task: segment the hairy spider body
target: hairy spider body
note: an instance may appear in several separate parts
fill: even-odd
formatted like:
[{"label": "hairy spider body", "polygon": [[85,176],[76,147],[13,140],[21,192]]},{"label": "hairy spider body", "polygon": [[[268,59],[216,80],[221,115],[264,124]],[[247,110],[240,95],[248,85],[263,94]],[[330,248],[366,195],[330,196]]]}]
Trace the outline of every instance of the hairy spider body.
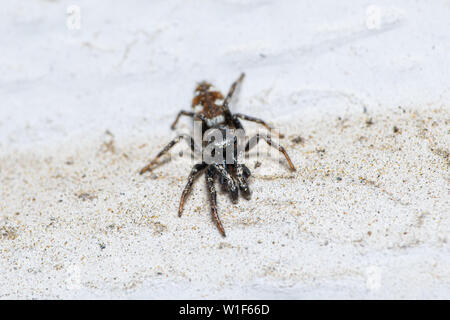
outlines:
[{"label": "hairy spider body", "polygon": [[[240,161],[242,154],[238,154],[237,141],[235,136],[227,137],[226,130],[244,129],[239,119],[255,122],[262,125],[268,129],[273,129],[266,123],[260,119],[240,114],[231,114],[228,105],[236,90],[246,75],[242,73],[238,79],[233,83],[226,97],[208,82],[200,82],[195,90],[192,105],[193,112],[181,110],[170,128],[174,129],[180,117],[184,115],[202,122],[202,135],[213,129],[218,130],[224,139],[211,143],[214,148],[212,155],[214,156],[217,150],[221,156],[216,160],[195,164],[189,175],[187,183],[182,193],[179,206],[179,216],[182,215],[185,200],[189,193],[195,180],[201,173],[205,172],[206,182],[212,216],[221,234],[225,237],[225,232],[217,212],[217,197],[214,183],[217,176],[219,182],[230,195],[233,202],[237,201],[240,193],[245,199],[250,199],[251,194],[247,181],[251,174],[247,166]],[[270,134],[257,134],[248,140],[242,152],[247,152],[263,138],[270,146],[278,149],[285,157],[292,171],[296,170],[291,160],[283,147],[272,142]],[[167,152],[177,143],[183,139],[187,140],[195,153],[196,147],[193,137],[186,135],[179,135],[166,146],[148,165],[141,169],[140,174],[150,171],[161,156]],[[231,160],[226,158],[226,151],[229,147],[233,148]]]}]

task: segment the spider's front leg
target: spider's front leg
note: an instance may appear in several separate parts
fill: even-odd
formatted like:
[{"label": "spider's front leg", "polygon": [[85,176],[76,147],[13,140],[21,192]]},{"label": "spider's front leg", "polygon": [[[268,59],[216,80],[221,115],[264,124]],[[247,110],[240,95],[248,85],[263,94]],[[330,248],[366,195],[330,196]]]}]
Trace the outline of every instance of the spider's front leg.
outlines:
[{"label": "spider's front leg", "polygon": [[153,166],[157,163],[160,157],[166,153],[176,144],[182,139],[184,139],[190,143],[190,147],[194,154],[197,150],[201,150],[195,145],[194,139],[190,136],[185,134],[180,134],[161,150],[153,160],[149,162],[150,163],[139,171],[141,175],[147,171],[151,171]]},{"label": "spider's front leg", "polygon": [[211,166],[209,166],[206,173],[205,177],[206,177],[207,190],[209,195],[209,199],[211,208],[211,212],[214,219],[221,234],[225,237],[226,235],[223,227],[218,215],[217,210],[216,192],[214,184],[214,180],[216,173],[215,168]]},{"label": "spider's front leg", "polygon": [[247,143],[245,148],[245,152],[247,152],[252,148],[258,143],[260,138],[264,139],[268,145],[275,148],[283,154],[287,161],[292,171],[296,171],[296,169],[291,160],[285,149],[281,145],[273,143],[270,135],[258,134],[257,134],[251,138]]},{"label": "spider's front leg", "polygon": [[181,217],[185,200],[191,189],[195,179],[206,167],[207,165],[206,163],[202,163],[200,164],[196,164],[192,169],[190,175],[189,173],[188,181],[182,193],[182,194],[179,207],[179,216]]}]

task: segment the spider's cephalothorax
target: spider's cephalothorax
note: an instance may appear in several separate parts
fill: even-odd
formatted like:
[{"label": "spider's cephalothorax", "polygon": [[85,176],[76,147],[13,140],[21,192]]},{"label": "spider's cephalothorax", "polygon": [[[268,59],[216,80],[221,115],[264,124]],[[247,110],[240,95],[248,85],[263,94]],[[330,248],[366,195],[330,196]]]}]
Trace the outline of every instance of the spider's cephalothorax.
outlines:
[{"label": "spider's cephalothorax", "polygon": [[[262,120],[241,114],[232,114],[228,107],[230,101],[237,87],[243,80],[245,74],[241,74],[238,80],[233,83],[226,97],[225,97],[209,83],[203,81],[195,88],[195,95],[192,101],[193,112],[181,110],[170,128],[174,129],[180,117],[184,115],[202,121],[202,134],[212,129],[222,134],[223,139],[213,142],[214,150],[212,156],[219,154],[223,156],[208,161],[204,159],[193,167],[181,196],[179,208],[179,216],[182,215],[184,203],[196,177],[205,172],[207,188],[213,217],[221,234],[225,237],[225,232],[217,212],[216,199],[216,192],[214,184],[216,176],[220,183],[230,194],[234,203],[238,200],[239,192],[244,198],[249,199],[251,195],[247,181],[251,174],[246,165],[242,163],[237,151],[238,139],[234,136],[230,137],[225,134],[227,130],[244,130],[240,119],[258,123],[271,130],[270,126]],[[280,145],[272,142],[270,134],[257,134],[246,142],[242,150],[246,153],[262,139],[266,141],[269,145],[277,149],[283,154],[292,170],[296,170],[284,148]],[[182,139],[187,139],[193,152],[197,151],[194,140],[191,136],[181,134],[167,145],[148,165],[141,169],[140,174],[150,171],[161,156],[167,152]],[[231,145],[232,149],[231,159],[226,156],[226,152]]]}]

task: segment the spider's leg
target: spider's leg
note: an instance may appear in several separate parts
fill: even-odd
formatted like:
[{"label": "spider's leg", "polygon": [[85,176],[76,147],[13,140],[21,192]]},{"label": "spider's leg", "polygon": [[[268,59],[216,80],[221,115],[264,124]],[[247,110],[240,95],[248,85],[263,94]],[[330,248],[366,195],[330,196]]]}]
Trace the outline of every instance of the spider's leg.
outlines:
[{"label": "spider's leg", "polygon": [[171,129],[174,130],[178,122],[179,118],[183,115],[191,117],[195,120],[195,119],[199,119],[203,121],[206,121],[206,117],[203,115],[198,113],[190,112],[182,110],[183,111],[180,111],[175,120],[171,126]]},{"label": "spider's leg", "polygon": [[206,167],[207,165],[206,163],[202,163],[200,164],[196,164],[192,169],[190,175],[189,173],[188,181],[182,193],[182,194],[179,207],[179,216],[181,217],[185,200],[191,189],[195,179]]},{"label": "spider's leg", "polygon": [[176,126],[177,122],[178,124],[179,118],[183,115],[188,116],[193,118],[195,115],[195,113],[194,112],[190,112],[182,110],[182,111],[179,112],[175,120],[171,126],[171,129],[174,130]]},{"label": "spider's leg", "polygon": [[270,136],[271,135],[257,134],[251,138],[247,143],[245,148],[245,152],[247,152],[258,143],[260,138],[264,139],[267,143],[268,145],[277,149],[282,153],[288,162],[289,166],[292,171],[296,171],[296,169],[287,153],[284,148],[281,145],[273,143]]},{"label": "spider's leg", "polygon": [[[269,124],[262,120],[261,119],[246,115],[238,113],[234,114],[233,115],[233,120],[235,121],[239,118],[243,120],[254,122],[264,126],[266,129],[270,131],[273,130],[273,127],[269,125]],[[278,133],[279,138],[283,138],[284,136],[280,133]]]},{"label": "spider's leg", "polygon": [[219,177],[219,182],[224,185],[225,185],[227,190],[230,192],[231,196],[233,202],[236,202],[238,199],[238,188],[235,181],[230,173],[226,168],[226,166],[220,164],[218,165],[213,165]]},{"label": "spider's leg", "polygon": [[[241,164],[236,164],[235,169],[238,184],[242,194],[244,198],[248,200],[251,196],[251,192],[246,181],[250,174],[247,175],[249,172],[248,168],[245,165]],[[245,169],[245,167],[248,171],[247,173]]]},{"label": "spider's leg", "polygon": [[224,100],[223,105],[228,111],[228,106],[235,92],[237,87],[241,84],[245,76],[245,73],[241,73],[240,77],[232,84],[227,95],[225,99]]},{"label": "spider's leg", "polygon": [[206,175],[206,182],[209,195],[209,199],[211,208],[212,215],[214,219],[221,234],[225,237],[226,235],[223,227],[218,215],[217,210],[216,195],[216,191],[214,185],[215,172],[215,168],[210,166],[207,171],[205,177]]},{"label": "spider's leg", "polygon": [[161,150],[153,160],[149,162],[149,164],[140,170],[140,174],[142,174],[148,171],[151,171],[153,166],[155,165],[160,157],[166,153],[176,144],[182,139],[184,139],[190,143],[191,150],[196,153],[196,150],[200,150],[195,144],[194,140],[191,136],[184,134],[180,134]]}]

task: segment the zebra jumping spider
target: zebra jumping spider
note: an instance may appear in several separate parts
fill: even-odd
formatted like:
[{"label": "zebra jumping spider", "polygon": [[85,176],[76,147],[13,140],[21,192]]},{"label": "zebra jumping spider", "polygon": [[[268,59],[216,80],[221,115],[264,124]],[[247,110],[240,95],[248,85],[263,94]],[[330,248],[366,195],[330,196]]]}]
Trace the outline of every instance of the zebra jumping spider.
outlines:
[{"label": "zebra jumping spider", "polygon": [[[215,180],[217,176],[219,182],[229,193],[233,202],[237,202],[239,193],[248,200],[251,196],[247,181],[251,174],[247,166],[241,161],[242,155],[246,153],[262,139],[270,146],[275,148],[284,155],[292,172],[296,170],[289,156],[282,146],[272,141],[270,134],[257,134],[250,138],[238,152],[238,139],[234,134],[231,138],[227,135],[226,139],[215,140],[212,144],[213,149],[210,155],[215,159],[207,161],[203,158],[201,163],[195,164],[189,174],[187,183],[182,193],[178,213],[181,218],[186,198],[191,190],[194,181],[201,173],[205,172],[207,188],[212,215],[221,234],[225,237],[225,232],[217,211]],[[177,122],[181,116],[188,116],[194,120],[201,121],[203,136],[213,129],[218,134],[219,138],[225,136],[227,132],[238,130],[245,132],[240,120],[252,121],[261,125],[269,130],[273,128],[260,119],[238,113],[232,114],[229,108],[229,104],[237,88],[243,81],[245,75],[243,72],[238,79],[233,83],[226,97],[208,82],[200,82],[195,90],[195,95],[192,101],[193,111],[180,111],[170,128],[175,129]],[[191,150],[195,153],[198,149],[194,139],[190,135],[180,134],[161,150],[149,164],[140,170],[140,174],[150,171],[158,163],[158,159],[170,150],[175,144],[184,139],[189,143]],[[232,149],[231,158],[226,150]],[[216,156],[220,156],[218,161]]]}]

